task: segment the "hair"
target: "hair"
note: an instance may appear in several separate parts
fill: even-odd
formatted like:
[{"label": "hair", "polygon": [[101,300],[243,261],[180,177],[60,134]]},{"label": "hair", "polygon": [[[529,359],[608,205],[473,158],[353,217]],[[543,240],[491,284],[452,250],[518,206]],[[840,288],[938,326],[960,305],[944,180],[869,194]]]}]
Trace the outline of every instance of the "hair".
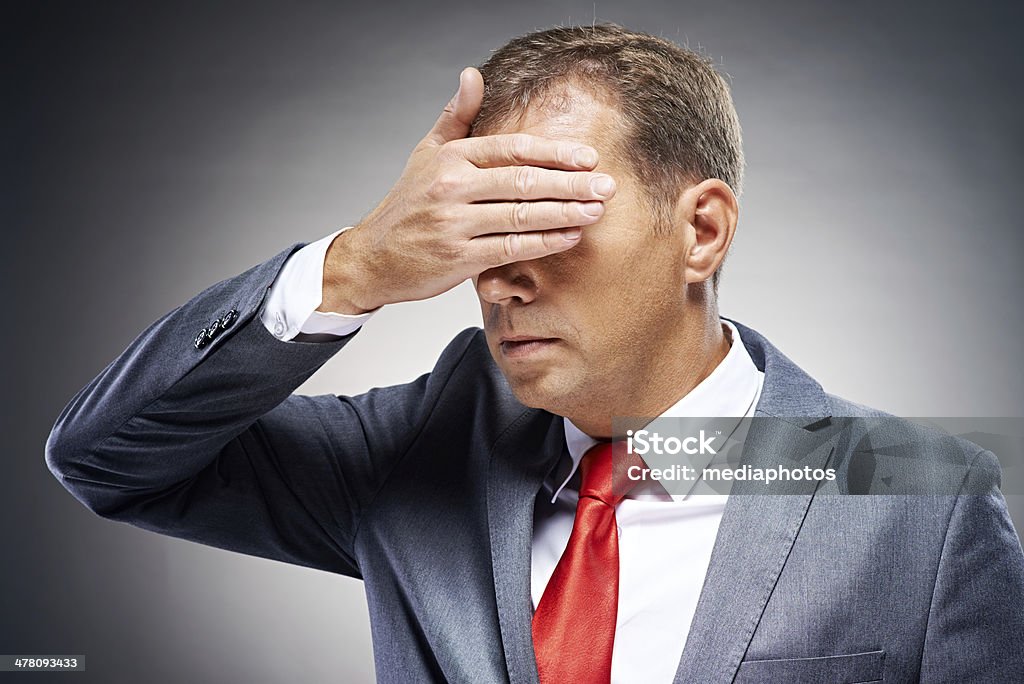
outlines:
[{"label": "hair", "polygon": [[[552,28],[516,37],[494,52],[479,68],[485,84],[482,106],[470,133],[475,136],[509,125],[524,115],[529,106],[539,104],[555,87],[571,83],[599,87],[617,109],[626,128],[615,145],[618,156],[627,161],[643,187],[654,216],[656,232],[669,232],[672,227],[672,210],[681,191],[708,178],[722,179],[737,197],[741,196],[744,162],[740,124],[727,84],[708,59],[670,41],[610,23]],[[721,267],[712,276],[713,287],[717,291]]]}]

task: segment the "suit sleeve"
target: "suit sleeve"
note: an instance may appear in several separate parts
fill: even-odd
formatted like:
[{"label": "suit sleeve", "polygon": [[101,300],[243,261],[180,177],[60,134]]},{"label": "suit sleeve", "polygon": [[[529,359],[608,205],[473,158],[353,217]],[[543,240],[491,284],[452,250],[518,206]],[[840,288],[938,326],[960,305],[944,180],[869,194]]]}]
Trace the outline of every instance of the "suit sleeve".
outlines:
[{"label": "suit sleeve", "polygon": [[[300,242],[242,274],[215,284],[154,323],[69,402],[56,421],[46,445],[46,461],[52,473],[83,504],[98,515],[152,531],[242,553],[358,577],[359,570],[353,547],[361,514],[421,426],[451,371],[436,370],[407,385],[373,390],[357,397],[292,395],[293,391],[352,339],[357,332],[326,342],[281,341],[269,333],[258,313],[270,286],[290,254],[303,246]],[[463,335],[451,344],[439,363],[460,357],[472,335]]]},{"label": "suit sleeve", "polygon": [[926,633],[920,681],[926,684],[936,682],[1024,682],[1024,555],[999,488],[1000,477],[998,460],[990,451],[983,451],[976,458],[952,510],[940,559]]}]

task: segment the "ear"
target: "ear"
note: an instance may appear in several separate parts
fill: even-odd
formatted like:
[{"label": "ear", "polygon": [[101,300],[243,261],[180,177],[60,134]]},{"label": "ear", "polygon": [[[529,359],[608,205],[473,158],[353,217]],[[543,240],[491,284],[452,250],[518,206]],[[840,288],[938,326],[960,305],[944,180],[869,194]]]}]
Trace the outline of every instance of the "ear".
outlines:
[{"label": "ear", "polygon": [[710,279],[724,259],[733,239],[738,221],[738,201],[731,188],[722,180],[711,178],[689,188],[681,195],[677,205],[677,217],[678,225],[690,226],[686,256],[685,279],[686,283],[704,282]]}]

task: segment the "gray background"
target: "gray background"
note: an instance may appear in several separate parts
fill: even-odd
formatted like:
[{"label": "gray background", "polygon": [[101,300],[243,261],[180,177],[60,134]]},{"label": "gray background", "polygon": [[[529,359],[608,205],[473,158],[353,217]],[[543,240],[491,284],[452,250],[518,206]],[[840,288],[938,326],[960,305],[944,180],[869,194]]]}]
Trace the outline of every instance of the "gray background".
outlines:
[{"label": "gray background", "polygon": [[[63,405],[152,321],[207,286],[259,263],[295,241],[310,241],[361,218],[385,192],[454,89],[461,66],[478,63],[512,35],[555,24],[612,20],[703,49],[729,75],[745,135],[748,171],[738,236],[722,282],[722,312],[759,330],[832,392],[906,416],[1024,416],[1024,385],[1018,357],[1022,338],[1019,199],[1021,175],[1019,4],[888,3],[634,2],[517,2],[494,5],[475,2],[415,3],[147,4],[22,2],[3,6],[4,86],[3,166],[5,383],[0,605],[0,653],[84,653],[89,673],[61,676],[77,681],[360,682],[372,680],[372,656],[362,587],[357,581],[181,542],[99,519],[82,509],[45,470],[44,438]],[[447,340],[479,319],[474,294],[466,284],[435,300],[386,308],[302,389],[311,393],[351,393],[410,379],[428,369]]]}]

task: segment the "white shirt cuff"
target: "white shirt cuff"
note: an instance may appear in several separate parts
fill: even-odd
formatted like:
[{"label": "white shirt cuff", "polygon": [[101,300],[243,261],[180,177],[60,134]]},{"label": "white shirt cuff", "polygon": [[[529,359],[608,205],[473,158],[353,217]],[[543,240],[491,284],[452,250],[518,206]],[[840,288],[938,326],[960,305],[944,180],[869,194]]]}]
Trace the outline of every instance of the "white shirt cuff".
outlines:
[{"label": "white shirt cuff", "polygon": [[323,301],[323,271],[327,250],[336,236],[352,227],[348,226],[303,247],[289,257],[270,288],[264,307],[260,314],[263,324],[274,336],[283,341],[292,341],[299,333],[344,336],[355,332],[373,315],[373,311],[358,315],[316,311]]}]

